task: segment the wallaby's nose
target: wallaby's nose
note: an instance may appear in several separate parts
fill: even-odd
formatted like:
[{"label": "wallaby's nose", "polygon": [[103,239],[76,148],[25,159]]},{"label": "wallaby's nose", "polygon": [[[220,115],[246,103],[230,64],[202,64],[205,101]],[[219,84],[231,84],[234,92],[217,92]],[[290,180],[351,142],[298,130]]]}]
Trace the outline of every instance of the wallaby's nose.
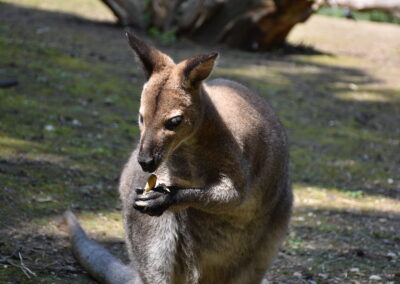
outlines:
[{"label": "wallaby's nose", "polygon": [[139,155],[138,160],[138,162],[143,170],[143,171],[148,172],[152,172],[156,169],[156,165],[155,161],[153,157],[140,157]]}]

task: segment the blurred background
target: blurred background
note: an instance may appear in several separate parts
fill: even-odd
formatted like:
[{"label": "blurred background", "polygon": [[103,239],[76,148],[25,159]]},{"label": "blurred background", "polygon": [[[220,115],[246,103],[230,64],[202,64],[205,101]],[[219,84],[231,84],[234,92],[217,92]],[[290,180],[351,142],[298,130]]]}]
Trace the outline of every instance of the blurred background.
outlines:
[{"label": "blurred background", "polygon": [[65,234],[57,227],[62,213],[68,207],[78,214],[89,234],[126,261],[117,188],[120,171],[135,145],[139,134],[136,119],[144,77],[133,56],[124,37],[124,29],[129,28],[179,61],[190,56],[215,50],[221,53],[219,63],[212,76],[235,79],[256,90],[268,99],[278,113],[288,132],[291,146],[291,171],[296,200],[290,233],[268,275],[269,283],[400,283],[400,0],[333,0],[321,1],[299,0],[205,0],[201,1],[165,0],[0,0],[0,283],[91,283],[90,278],[73,259]]}]

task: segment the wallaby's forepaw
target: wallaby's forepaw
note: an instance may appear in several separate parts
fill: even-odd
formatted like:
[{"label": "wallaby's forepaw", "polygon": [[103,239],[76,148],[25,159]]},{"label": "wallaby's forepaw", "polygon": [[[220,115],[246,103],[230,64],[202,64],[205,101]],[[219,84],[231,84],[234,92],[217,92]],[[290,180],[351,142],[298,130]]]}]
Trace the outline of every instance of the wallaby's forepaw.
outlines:
[{"label": "wallaby's forepaw", "polygon": [[163,212],[171,206],[173,202],[174,193],[172,191],[168,191],[163,187],[157,187],[149,192],[145,193],[143,188],[136,188],[136,195],[133,207],[137,210],[143,213],[147,214],[151,216],[159,216],[163,214]]}]

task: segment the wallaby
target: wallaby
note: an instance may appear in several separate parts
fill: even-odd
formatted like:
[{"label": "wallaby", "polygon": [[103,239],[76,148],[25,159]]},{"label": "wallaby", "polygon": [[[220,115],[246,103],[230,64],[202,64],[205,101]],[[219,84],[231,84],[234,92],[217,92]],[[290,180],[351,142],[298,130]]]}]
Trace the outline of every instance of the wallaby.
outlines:
[{"label": "wallaby", "polygon": [[[217,53],[195,56],[176,64],[170,57],[127,32],[129,43],[143,66],[147,79],[142,92],[138,120],[141,133],[139,142],[122,173],[119,190],[122,203],[127,246],[131,262],[130,266],[125,266],[97,244],[88,239],[71,211],[64,214],[69,227],[73,249],[78,260],[98,281],[106,283],[211,283],[260,283],[264,279],[266,271],[286,234],[292,206],[292,193],[288,173],[288,145],[285,131],[268,103],[260,95],[240,84],[226,79],[217,79],[202,83],[210,75],[217,57]],[[164,184],[147,193],[142,192],[150,173],[155,173],[160,183]]]}]

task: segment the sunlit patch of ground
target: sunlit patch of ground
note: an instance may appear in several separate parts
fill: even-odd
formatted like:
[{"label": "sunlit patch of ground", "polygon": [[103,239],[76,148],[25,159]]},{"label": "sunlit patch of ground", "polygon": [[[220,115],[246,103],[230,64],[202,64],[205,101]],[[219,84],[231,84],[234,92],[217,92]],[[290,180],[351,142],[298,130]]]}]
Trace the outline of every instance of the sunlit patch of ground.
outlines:
[{"label": "sunlit patch of ground", "polygon": [[378,91],[377,92],[371,91],[362,91],[360,92],[354,91],[350,92],[344,92],[336,96],[340,99],[351,101],[369,102],[388,103],[392,102],[395,103],[400,101],[400,95],[397,96],[393,95],[387,95]]},{"label": "sunlit patch of ground", "polygon": [[363,213],[373,213],[377,211],[381,214],[387,213],[388,214],[400,214],[400,208],[399,201],[395,199],[384,197],[380,195],[374,195],[366,194],[362,191],[340,190],[333,188],[330,189],[310,186],[294,185],[295,193],[295,203],[296,207],[302,208],[334,210],[339,210]]},{"label": "sunlit patch of ground", "polygon": [[[75,211],[90,235],[125,260],[121,217],[117,191],[118,177],[122,167],[134,145],[138,133],[136,117],[143,78],[123,37],[121,29],[98,24],[97,20],[112,21],[111,14],[97,1],[7,1],[0,2],[0,78],[17,78],[20,85],[10,89],[0,89],[0,244],[0,283],[89,283],[89,278],[72,257],[65,234],[58,225],[62,212],[69,207]],[[314,17],[304,25],[299,25],[290,36],[290,43],[310,45],[317,53],[285,55],[281,52],[252,54],[223,48],[218,66],[212,77],[229,77],[250,86],[266,97],[277,111],[288,132],[291,145],[291,169],[296,199],[291,231],[268,276],[271,283],[396,283],[400,281],[399,261],[400,257],[400,98],[400,55],[397,51],[400,26],[349,21],[322,17]],[[179,60],[212,49],[183,42],[162,48]],[[22,263],[32,270],[34,275],[24,270]]]}]

